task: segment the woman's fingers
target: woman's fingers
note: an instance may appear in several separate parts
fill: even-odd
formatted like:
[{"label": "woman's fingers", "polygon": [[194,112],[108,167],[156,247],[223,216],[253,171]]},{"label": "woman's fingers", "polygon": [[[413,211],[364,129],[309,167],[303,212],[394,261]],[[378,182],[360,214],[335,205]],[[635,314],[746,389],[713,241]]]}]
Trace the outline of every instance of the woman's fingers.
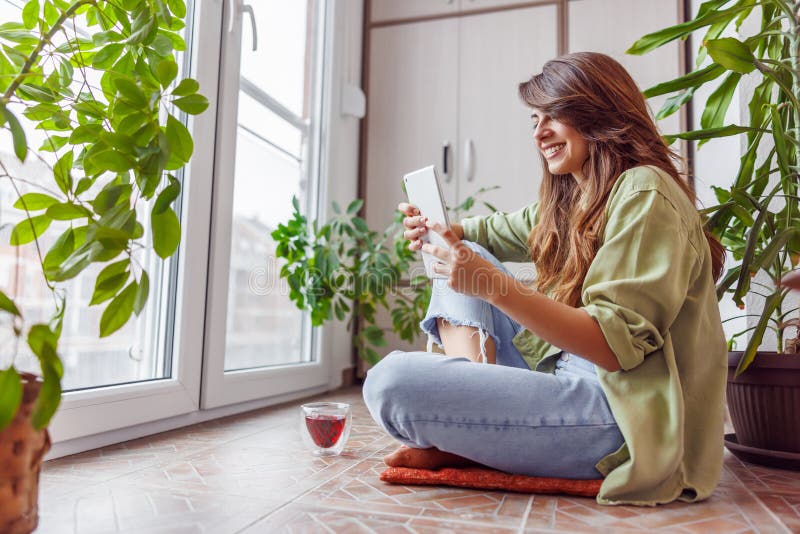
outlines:
[{"label": "woman's fingers", "polygon": [[412,250],[415,252],[419,250],[422,250],[422,243],[423,242],[418,239],[416,241],[412,241],[412,242],[408,244],[408,250]]},{"label": "woman's fingers", "polygon": [[441,260],[447,263],[451,262],[450,261],[450,254],[449,250],[429,243],[422,244],[422,251],[432,255]]},{"label": "woman's fingers", "polygon": [[423,226],[420,226],[404,231],[403,235],[405,239],[410,240],[416,240],[418,239],[427,232],[427,228]]},{"label": "woman's fingers", "polygon": [[408,247],[410,251],[416,251],[421,250],[423,244],[421,240],[413,240],[415,241],[411,241]]},{"label": "woman's fingers", "polygon": [[421,216],[413,216],[404,218],[403,223],[407,228],[412,229],[422,226],[424,227],[426,219]]},{"label": "woman's fingers", "polygon": [[401,202],[398,206],[397,209],[405,215],[409,217],[420,215],[420,211],[417,207],[405,202]]},{"label": "woman's fingers", "polygon": [[451,269],[449,265],[437,262],[432,264],[432,271],[437,274],[449,277],[451,273]]}]

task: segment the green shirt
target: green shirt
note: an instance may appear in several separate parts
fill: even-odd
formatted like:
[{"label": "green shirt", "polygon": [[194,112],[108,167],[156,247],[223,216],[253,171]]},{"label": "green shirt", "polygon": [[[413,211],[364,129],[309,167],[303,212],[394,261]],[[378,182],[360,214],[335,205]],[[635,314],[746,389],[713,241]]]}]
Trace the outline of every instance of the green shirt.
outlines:
[{"label": "green shirt", "polygon": [[[654,167],[636,167],[620,175],[609,197],[601,246],[587,273],[582,290],[583,309],[596,320],[623,370],[611,373],[597,367],[599,379],[626,443],[596,465],[606,477],[597,499],[599,503],[653,505],[679,499],[690,502],[707,498],[717,485],[722,469],[724,397],[727,367],[727,351],[711,270],[711,257],[697,210],[670,176]],[[481,244],[502,261],[530,260],[527,237],[537,218],[535,204],[510,214],[501,213],[463,220],[464,238]],[[525,329],[513,341],[533,370],[552,372],[558,350]]]}]

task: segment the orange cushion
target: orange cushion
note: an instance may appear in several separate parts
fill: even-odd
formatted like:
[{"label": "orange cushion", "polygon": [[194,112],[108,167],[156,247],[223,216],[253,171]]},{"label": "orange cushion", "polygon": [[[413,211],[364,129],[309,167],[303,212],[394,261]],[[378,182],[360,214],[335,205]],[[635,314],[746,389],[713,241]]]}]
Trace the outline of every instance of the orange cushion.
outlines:
[{"label": "orange cushion", "polygon": [[394,484],[413,485],[440,485],[493,490],[503,490],[524,493],[553,494],[565,494],[592,497],[597,495],[603,480],[580,480],[514,475],[491,469],[474,467],[464,468],[443,468],[439,470],[433,470],[398,467],[389,467],[379,476],[382,481]]}]

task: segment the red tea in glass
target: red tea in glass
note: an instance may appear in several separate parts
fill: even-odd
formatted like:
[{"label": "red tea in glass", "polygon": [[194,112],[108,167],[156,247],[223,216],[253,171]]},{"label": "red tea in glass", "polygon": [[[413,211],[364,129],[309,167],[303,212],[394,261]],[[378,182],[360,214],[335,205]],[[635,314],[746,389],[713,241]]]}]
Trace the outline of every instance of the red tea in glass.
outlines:
[{"label": "red tea in glass", "polygon": [[337,415],[328,415],[314,414],[305,417],[306,426],[313,441],[318,446],[324,448],[329,448],[337,443],[344,429],[346,421],[346,417]]},{"label": "red tea in glass", "polygon": [[301,405],[302,420],[301,425],[301,432],[304,442],[315,456],[332,456],[340,454],[344,448],[349,434],[351,419],[350,406],[344,403],[322,402]]}]

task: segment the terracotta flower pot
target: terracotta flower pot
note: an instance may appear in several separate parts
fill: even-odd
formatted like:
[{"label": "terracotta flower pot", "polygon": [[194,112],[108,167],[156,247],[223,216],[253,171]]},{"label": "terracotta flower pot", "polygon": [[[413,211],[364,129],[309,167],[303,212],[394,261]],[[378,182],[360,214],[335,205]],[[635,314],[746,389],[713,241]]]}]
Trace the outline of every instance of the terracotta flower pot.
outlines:
[{"label": "terracotta flower pot", "polygon": [[38,486],[41,463],[43,457],[50,447],[50,440],[46,429],[35,431],[30,422],[30,416],[41,385],[34,375],[23,374],[23,401],[17,414],[9,426],[0,432],[0,532],[7,534],[28,534],[36,528],[38,521]]},{"label": "terracotta flower pot", "polygon": [[[758,353],[754,361],[742,375],[734,380],[734,373],[742,354],[741,352],[729,352],[727,399],[736,441],[743,448],[758,450],[763,457],[779,457],[790,460],[800,458],[800,355],[789,355],[773,353]],[[796,468],[797,463],[784,464],[769,462],[773,466]]]}]

